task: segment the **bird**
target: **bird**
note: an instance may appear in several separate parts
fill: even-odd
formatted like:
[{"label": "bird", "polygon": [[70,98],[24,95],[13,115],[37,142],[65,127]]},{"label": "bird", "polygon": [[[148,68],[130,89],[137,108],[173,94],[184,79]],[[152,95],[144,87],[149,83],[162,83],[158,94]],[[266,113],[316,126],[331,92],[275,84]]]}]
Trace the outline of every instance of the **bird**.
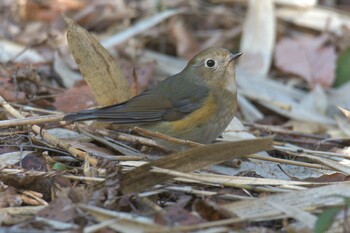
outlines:
[{"label": "bird", "polygon": [[[211,143],[223,132],[235,115],[237,110],[237,88],[235,76],[235,62],[243,53],[230,53],[226,48],[210,48],[200,52],[191,59],[182,71],[163,80],[153,87],[126,101],[118,104],[94,109],[85,110],[78,112],[66,114],[63,119],[69,122],[92,120],[107,122],[124,125],[137,126],[149,130],[165,134],[180,139],[193,141],[198,143],[207,144]],[[166,148],[173,150],[180,150],[188,148],[183,145],[176,144],[159,139],[157,139],[160,144]]]}]

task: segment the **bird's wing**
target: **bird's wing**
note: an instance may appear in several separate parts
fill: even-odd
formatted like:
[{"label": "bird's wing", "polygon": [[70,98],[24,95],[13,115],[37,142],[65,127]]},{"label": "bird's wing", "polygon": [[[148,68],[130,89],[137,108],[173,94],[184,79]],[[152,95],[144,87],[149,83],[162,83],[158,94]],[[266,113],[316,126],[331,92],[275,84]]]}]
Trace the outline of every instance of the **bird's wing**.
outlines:
[{"label": "bird's wing", "polygon": [[187,81],[177,79],[173,76],[160,83],[153,89],[146,91],[123,103],[111,106],[83,111],[66,115],[64,119],[68,121],[95,120],[104,121],[122,124],[139,124],[152,123],[162,121],[173,121],[181,119],[202,106],[208,95],[208,90],[204,87],[199,87],[194,84]]}]

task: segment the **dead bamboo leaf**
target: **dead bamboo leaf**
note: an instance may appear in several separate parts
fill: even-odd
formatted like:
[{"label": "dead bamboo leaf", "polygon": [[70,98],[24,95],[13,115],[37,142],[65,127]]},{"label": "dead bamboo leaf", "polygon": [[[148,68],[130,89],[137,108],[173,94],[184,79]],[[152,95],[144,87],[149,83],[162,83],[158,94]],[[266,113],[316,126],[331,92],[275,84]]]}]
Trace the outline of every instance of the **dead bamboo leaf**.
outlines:
[{"label": "dead bamboo leaf", "polygon": [[350,111],[346,109],[339,106],[338,105],[338,109],[344,114],[346,118],[350,119]]},{"label": "dead bamboo leaf", "polygon": [[268,200],[265,202],[270,205],[288,216],[289,216],[297,220],[303,224],[303,226],[304,226],[311,230],[314,226],[316,222],[317,218],[315,215],[311,214],[306,211],[296,207],[287,204],[276,202],[273,200]]},{"label": "dead bamboo leaf", "polygon": [[[119,232],[141,232],[139,233],[146,232],[153,232],[158,229],[163,229],[163,226],[155,223],[149,218],[140,216],[136,216],[129,213],[122,212],[109,210],[94,206],[82,204],[78,206],[93,216],[97,221],[102,223],[108,221],[115,220],[115,222],[109,222],[109,227]],[[91,230],[95,228],[92,226],[87,229]],[[88,232],[96,232],[94,231],[85,231]]]},{"label": "dead bamboo leaf", "polygon": [[92,36],[84,29],[69,18],[63,15],[65,20],[68,25],[67,30],[67,36],[68,44],[72,52],[74,58],[79,67],[80,70],[93,93],[99,105],[104,106],[121,102],[127,100],[130,96],[128,83],[116,62],[104,47]]},{"label": "dead bamboo leaf", "polygon": [[255,76],[262,77],[266,76],[270,68],[273,54],[273,50],[275,43],[276,32],[275,31],[275,25],[274,6],[272,0],[248,0],[248,9],[243,28],[243,32],[240,47],[243,54],[239,62],[239,67],[250,72]]},{"label": "dead bamboo leaf", "polygon": [[322,31],[326,30],[336,34],[340,36],[344,34],[344,28],[348,28],[350,25],[350,17],[346,12],[320,6],[317,6],[306,10],[299,8],[285,7],[279,8],[276,12],[276,16],[281,19],[296,25],[308,28],[315,30]]},{"label": "dead bamboo leaf", "polygon": [[188,150],[178,152],[155,161],[149,163],[135,169],[122,176],[122,189],[124,194],[135,192],[143,191],[148,188],[172,178],[172,175],[165,175],[159,176],[159,174],[149,172],[154,167],[158,167],[183,172],[189,172],[223,162],[232,159],[241,157],[249,154],[258,152],[263,150],[267,150],[271,148],[272,138],[261,138],[259,139],[245,140],[233,142],[213,144],[199,147]]},{"label": "dead bamboo leaf", "polygon": [[178,9],[172,9],[165,11],[161,12],[150,17],[142,20],[137,23],[131,27],[107,39],[102,41],[103,47],[104,45],[107,49],[108,48],[118,45],[123,42],[130,38],[143,32],[158,24],[168,18],[177,14],[185,12],[187,10],[184,8],[180,8]]},{"label": "dead bamboo leaf", "polygon": [[274,0],[274,3],[284,6],[294,7],[301,8],[306,8],[306,9],[314,7],[317,3],[317,0]]},{"label": "dead bamboo leaf", "polygon": [[321,206],[325,206],[341,204],[343,203],[343,199],[338,197],[333,196],[340,193],[347,196],[350,191],[350,184],[339,184],[335,185],[329,185],[321,187],[313,188],[296,192],[281,194],[272,195],[266,198],[259,198],[252,200],[235,202],[224,205],[221,207],[242,219],[252,219],[268,217],[271,219],[274,218],[280,218],[283,212],[267,204],[267,202],[273,202],[295,207],[296,208],[304,209],[304,210]]}]

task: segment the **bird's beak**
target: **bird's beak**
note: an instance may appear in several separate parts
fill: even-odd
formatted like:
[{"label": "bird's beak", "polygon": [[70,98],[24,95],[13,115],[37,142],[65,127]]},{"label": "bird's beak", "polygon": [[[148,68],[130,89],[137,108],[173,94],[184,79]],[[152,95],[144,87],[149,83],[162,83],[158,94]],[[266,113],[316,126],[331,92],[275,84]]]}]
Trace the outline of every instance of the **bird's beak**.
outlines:
[{"label": "bird's beak", "polygon": [[229,63],[230,62],[235,60],[243,54],[244,53],[237,53],[235,54],[231,54],[229,59]]}]

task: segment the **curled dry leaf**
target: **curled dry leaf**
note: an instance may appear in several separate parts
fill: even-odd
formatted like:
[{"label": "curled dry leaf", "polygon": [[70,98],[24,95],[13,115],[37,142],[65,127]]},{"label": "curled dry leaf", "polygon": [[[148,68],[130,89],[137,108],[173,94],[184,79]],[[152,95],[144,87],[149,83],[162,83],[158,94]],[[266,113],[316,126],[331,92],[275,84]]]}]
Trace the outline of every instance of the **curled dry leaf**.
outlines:
[{"label": "curled dry leaf", "polygon": [[305,79],[309,84],[312,89],[318,85],[319,85],[325,88],[330,88],[334,82],[335,76],[336,55],[334,46],[330,45],[326,45],[328,38],[324,36],[310,38],[306,37],[295,38],[297,39],[283,38],[277,45],[275,55],[275,63],[277,67],[283,71],[298,75]]}]

